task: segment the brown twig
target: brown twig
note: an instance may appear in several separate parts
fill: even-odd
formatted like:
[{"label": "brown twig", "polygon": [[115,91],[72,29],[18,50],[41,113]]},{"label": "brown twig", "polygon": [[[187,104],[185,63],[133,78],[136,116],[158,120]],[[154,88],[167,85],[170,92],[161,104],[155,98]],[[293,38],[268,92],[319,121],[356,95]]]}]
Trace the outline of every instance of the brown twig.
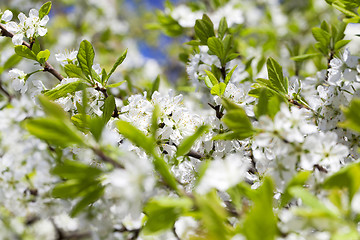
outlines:
[{"label": "brown twig", "polygon": [[[49,63],[46,61],[44,65],[44,71],[51,73],[54,76],[60,81],[65,78],[60,74],[60,73],[56,71],[54,67]],[[0,23],[1,35],[6,37],[13,38],[14,36],[14,34],[10,32],[1,24]],[[22,45],[23,45],[29,48],[30,49],[33,47],[28,43],[24,41],[23,41]]]},{"label": "brown twig", "polygon": [[96,155],[103,161],[107,163],[109,163],[115,167],[116,168],[122,168],[123,170],[124,166],[122,164],[107,156],[106,156],[104,152],[97,148],[91,147],[93,148],[91,148]]}]

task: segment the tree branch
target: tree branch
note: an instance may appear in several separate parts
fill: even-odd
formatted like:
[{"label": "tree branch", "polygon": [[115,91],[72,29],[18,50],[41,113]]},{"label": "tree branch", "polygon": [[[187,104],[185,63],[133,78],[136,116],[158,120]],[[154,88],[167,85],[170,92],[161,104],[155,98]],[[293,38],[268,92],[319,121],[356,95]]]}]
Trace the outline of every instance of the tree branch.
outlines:
[{"label": "tree branch", "polygon": [[[55,69],[51,64],[46,61],[45,63],[44,70],[45,71],[50,73],[54,76],[60,81],[62,81],[63,78],[64,80],[64,77],[57,71]],[[13,38],[14,36],[14,34],[10,32],[1,24],[0,23],[1,35],[6,37]],[[28,43],[24,41],[23,41],[22,45],[23,45],[31,49],[31,45]]]}]

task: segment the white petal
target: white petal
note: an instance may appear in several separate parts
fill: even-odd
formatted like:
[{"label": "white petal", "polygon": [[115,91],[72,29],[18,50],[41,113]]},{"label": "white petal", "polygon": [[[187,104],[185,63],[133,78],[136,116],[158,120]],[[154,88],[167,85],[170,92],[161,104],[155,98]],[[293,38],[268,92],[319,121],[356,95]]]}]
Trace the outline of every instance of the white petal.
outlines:
[{"label": "white petal", "polygon": [[47,29],[45,28],[40,27],[39,29],[38,27],[38,32],[39,36],[43,36],[47,33]]},{"label": "white petal", "polygon": [[2,16],[1,20],[6,21],[4,22],[9,22],[12,18],[13,17],[13,13],[11,11],[7,10],[6,10]]},{"label": "white petal", "polygon": [[23,34],[16,34],[12,39],[13,44],[16,45],[22,45],[23,39]]},{"label": "white petal", "polygon": [[41,20],[39,24],[41,26],[45,26],[49,20],[49,18],[47,14],[46,16],[44,16]]},{"label": "white petal", "polygon": [[31,9],[29,13],[29,17],[32,18],[40,16],[39,15],[39,14],[38,10],[34,9]]},{"label": "white petal", "polygon": [[27,18],[24,13],[20,13],[18,16],[19,21],[20,19],[20,24],[24,23],[25,22]]}]

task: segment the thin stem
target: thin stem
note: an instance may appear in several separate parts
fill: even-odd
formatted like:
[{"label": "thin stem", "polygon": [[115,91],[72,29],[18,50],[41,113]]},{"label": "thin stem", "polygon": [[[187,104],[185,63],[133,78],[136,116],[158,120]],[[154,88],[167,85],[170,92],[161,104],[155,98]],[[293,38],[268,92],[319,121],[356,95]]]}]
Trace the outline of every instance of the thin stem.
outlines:
[{"label": "thin stem", "polygon": [[107,163],[109,163],[115,167],[116,168],[122,168],[123,170],[124,166],[123,165],[111,158],[105,155],[105,153],[100,149],[93,147],[91,147],[91,148],[95,154],[99,157],[100,157],[101,160]]},{"label": "thin stem", "polygon": [[[55,69],[51,64],[46,61],[45,63],[44,70],[45,71],[50,73],[54,76],[60,81],[62,81],[64,78],[59,72],[55,70]],[[1,34],[1,35],[6,37],[13,38],[14,36],[14,34],[8,31],[7,30],[2,24],[0,24]],[[22,44],[30,49],[33,47],[28,43],[24,41],[23,40]]]}]

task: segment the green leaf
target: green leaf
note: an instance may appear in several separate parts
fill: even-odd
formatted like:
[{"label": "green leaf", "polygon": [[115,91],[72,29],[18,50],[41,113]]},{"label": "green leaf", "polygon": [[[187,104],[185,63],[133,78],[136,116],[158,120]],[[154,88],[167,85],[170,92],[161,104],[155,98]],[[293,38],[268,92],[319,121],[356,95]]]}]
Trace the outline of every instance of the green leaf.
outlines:
[{"label": "green leaf", "polygon": [[208,16],[205,13],[200,21],[200,19],[196,20],[195,27],[194,26],[196,36],[198,37],[203,45],[207,45],[207,41],[209,37],[211,37],[215,36],[214,27],[212,22]]},{"label": "green leaf", "polygon": [[360,132],[360,99],[358,98],[354,98],[350,103],[348,107],[347,108],[343,107],[342,110],[346,118],[345,122],[342,122],[338,124],[340,127],[344,128],[348,128],[355,131]]},{"label": "green leaf", "polygon": [[209,126],[203,125],[196,130],[194,134],[186,138],[181,142],[177,148],[176,155],[177,156],[183,156],[189,152],[197,139],[206,132],[209,128]]},{"label": "green leaf", "polygon": [[312,211],[316,211],[316,214],[321,213],[320,215],[324,216],[325,217],[336,217],[336,213],[326,207],[318,198],[302,187],[296,186],[289,188],[289,192],[292,196],[296,198],[300,198],[304,204],[310,207]]},{"label": "green leaf", "polygon": [[160,110],[158,105],[155,105],[154,108],[151,120],[151,125],[150,130],[151,136],[152,136],[154,141],[156,141],[156,132],[158,129],[159,128],[158,124],[158,120],[160,115]]},{"label": "green leaf", "polygon": [[61,106],[53,102],[47,97],[40,95],[38,98],[41,105],[44,111],[48,116],[53,117],[57,119],[63,120],[67,120],[69,116],[68,115],[63,109]]},{"label": "green leaf", "polygon": [[159,90],[160,82],[160,75],[158,75],[154,82],[153,81],[151,92],[150,97],[152,96],[154,92]]},{"label": "green leaf", "polygon": [[19,45],[15,46],[15,53],[22,57],[33,60],[37,61],[37,58],[34,52],[27,47],[23,45]]},{"label": "green leaf", "polygon": [[250,120],[246,114],[246,112],[240,107],[236,108],[238,109],[231,109],[230,111],[228,107],[227,109],[228,111],[222,119],[222,120],[229,128],[230,129],[239,133],[244,133],[250,135],[248,136],[252,136],[254,131]]},{"label": "green leaf", "polygon": [[106,88],[114,88],[118,87],[124,83],[125,82],[127,81],[125,80],[122,81],[117,83],[107,85]]},{"label": "green leaf", "polygon": [[220,40],[216,37],[210,37],[209,39],[208,37],[207,44],[208,46],[210,51],[218,57],[222,64],[224,62],[225,52],[223,44],[221,40]]},{"label": "green leaf", "polygon": [[153,152],[154,162],[153,162],[155,170],[161,175],[165,183],[172,189],[176,191],[178,191],[178,189],[177,182],[175,178],[172,174],[168,165],[164,159],[158,156],[154,153]]},{"label": "green leaf", "polygon": [[122,120],[118,120],[120,121],[117,121],[117,127],[119,131],[125,138],[129,139],[132,143],[146,151],[148,154],[152,154],[154,151],[155,144],[152,140],[152,139],[148,137],[141,131],[135,127],[130,123]]},{"label": "green leaf", "polygon": [[267,61],[267,66],[269,81],[271,82],[272,86],[282,93],[288,94],[288,82],[287,78],[284,78],[282,70],[282,68],[274,59],[270,58]]},{"label": "green leaf", "polygon": [[185,212],[190,210],[192,206],[192,201],[187,198],[180,198],[160,197],[162,198],[152,199],[148,202],[144,208],[144,211],[148,217],[148,218],[142,231],[143,235],[151,235],[160,233],[162,231],[173,228],[174,224],[178,217]]},{"label": "green leaf", "polygon": [[79,64],[83,72],[86,76],[88,76],[92,77],[92,68],[95,55],[94,49],[93,48],[90,42],[86,40],[83,40],[80,44],[80,46],[77,57]]},{"label": "green leaf", "polygon": [[62,84],[58,86],[53,89],[47,91],[43,94],[46,96],[51,100],[55,100],[62,97],[66,97],[69,93],[73,93],[77,91],[83,90],[84,88],[88,87],[88,85],[81,81],[74,81],[76,82],[71,82],[66,84]]},{"label": "green leaf", "polygon": [[[215,76],[211,71],[205,70],[204,70],[209,78],[209,79],[211,82],[212,83],[208,85],[212,86],[213,86],[219,83],[219,82]],[[206,83],[206,81],[204,82]],[[205,84],[207,85],[209,84],[207,84]]]},{"label": "green leaf", "polygon": [[218,34],[221,40],[223,38],[228,30],[228,25],[226,19],[226,17],[224,17],[220,20],[218,30]]},{"label": "green leaf", "polygon": [[48,15],[51,9],[51,1],[44,3],[39,10],[39,17],[41,20],[44,16]]},{"label": "green leaf", "polygon": [[223,206],[218,196],[214,190],[205,195],[195,195],[196,206],[198,207],[200,212],[199,215],[206,229],[208,235],[203,239],[230,239],[229,234],[227,223],[227,213]]},{"label": "green leaf", "polygon": [[224,83],[227,85],[231,78],[234,72],[237,67],[237,65],[236,65],[230,70],[229,74],[228,72],[225,78]]},{"label": "green leaf", "polygon": [[127,53],[127,48],[120,57],[119,57],[115,63],[107,76],[107,79],[109,79],[111,75],[115,72],[116,68],[125,60]]},{"label": "green leaf", "polygon": [[74,217],[91,204],[95,202],[103,196],[105,189],[105,187],[98,184],[98,186],[94,187],[93,187],[92,191],[88,192],[72,209],[71,213],[70,214],[71,217]]},{"label": "green leaf", "polygon": [[80,145],[86,145],[81,135],[77,131],[77,130],[72,127],[63,120],[52,118],[38,118],[36,119],[30,119],[25,121],[25,127],[28,132],[42,140],[49,142],[49,143],[63,147],[70,146],[74,144]]},{"label": "green leaf", "polygon": [[260,93],[258,103],[255,108],[254,110],[255,114],[258,119],[263,115],[267,115],[268,111],[268,104],[269,98],[267,92],[268,91],[267,88],[260,88]]},{"label": "green leaf", "polygon": [[86,79],[86,78],[83,73],[80,67],[76,65],[72,64],[69,64],[65,65],[64,69],[69,78],[75,78]]},{"label": "green leaf", "polygon": [[292,57],[290,59],[297,62],[301,62],[315,57],[317,56],[321,56],[320,55],[319,53],[308,53],[310,54],[305,54]]},{"label": "green leaf", "polygon": [[281,208],[285,206],[292,198],[291,193],[290,195],[289,189],[295,186],[303,186],[306,182],[310,176],[311,172],[312,171],[302,171],[298,173],[287,183],[287,184],[283,193],[281,197],[281,201],[280,206]]},{"label": "green leaf", "polygon": [[351,40],[339,40],[339,41],[335,43],[334,51],[335,49],[335,51],[339,50],[348,44]]},{"label": "green leaf", "polygon": [[68,160],[64,160],[63,164],[59,164],[52,169],[51,173],[60,176],[61,178],[68,179],[77,179],[82,180],[87,179],[91,179],[99,177],[103,172],[101,169],[94,167],[88,165],[77,161]]},{"label": "green leaf", "polygon": [[91,118],[89,115],[84,115],[80,113],[81,114],[76,114],[71,117],[71,120],[74,125],[81,131],[85,133],[88,133],[89,129],[89,124],[88,124]]},{"label": "green leaf", "polygon": [[90,132],[91,132],[94,138],[98,143],[100,139],[103,129],[106,123],[104,122],[104,118],[98,116],[94,116],[94,117],[90,119],[88,123]]},{"label": "green leaf", "polygon": [[257,189],[256,194],[253,195],[253,206],[250,211],[246,216],[243,225],[243,232],[247,239],[256,240],[274,240],[278,230],[276,218],[273,211],[273,194],[274,188],[273,183],[269,178],[265,178],[262,185]]},{"label": "green leaf", "polygon": [[335,188],[344,189],[348,189],[349,199],[350,203],[352,199],[355,194],[359,190],[360,186],[360,163],[353,163],[341,169],[326,179],[322,185],[324,189],[331,189]]},{"label": "green leaf", "polygon": [[115,99],[113,95],[111,95],[107,98],[106,99],[104,104],[103,115],[103,122],[106,124],[111,118],[113,113],[116,106]]},{"label": "green leaf", "polygon": [[314,37],[322,46],[327,47],[330,45],[331,35],[327,32],[320,28],[316,27],[314,28],[312,28],[312,33]]},{"label": "green leaf", "polygon": [[212,87],[210,92],[212,95],[216,95],[221,96],[223,95],[227,86],[225,83],[221,82],[217,84]]},{"label": "green leaf", "polygon": [[43,51],[40,51],[37,55],[37,60],[40,64],[44,64],[48,59],[50,55],[50,51],[47,49]]},{"label": "green leaf", "polygon": [[23,58],[16,54],[13,55],[7,59],[3,66],[3,69],[9,69],[13,67],[19,63],[22,59]]}]

